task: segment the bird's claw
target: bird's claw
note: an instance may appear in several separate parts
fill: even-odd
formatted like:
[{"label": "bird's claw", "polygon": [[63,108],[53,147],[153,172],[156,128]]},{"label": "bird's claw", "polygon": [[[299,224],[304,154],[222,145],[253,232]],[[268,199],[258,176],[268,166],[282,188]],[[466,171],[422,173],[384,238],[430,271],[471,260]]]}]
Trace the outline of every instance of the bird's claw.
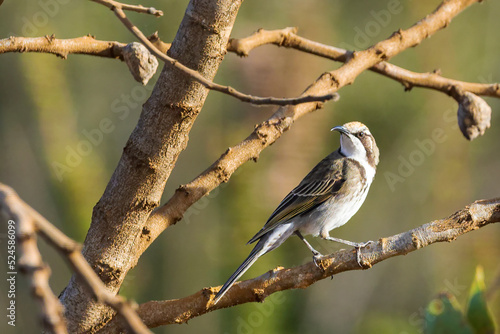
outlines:
[{"label": "bird's claw", "polygon": [[355,248],[363,248],[367,246],[367,245],[371,243],[375,243],[374,241],[370,240],[369,241],[362,243],[357,243],[355,246]]},{"label": "bird's claw", "polygon": [[320,253],[313,253],[313,262],[315,263],[316,267],[320,268],[318,269],[323,269],[323,267],[321,265],[321,257],[324,256]]},{"label": "bird's claw", "polygon": [[[356,250],[356,256],[358,265],[362,268],[364,268],[363,262],[361,257],[361,253],[360,250],[365,247],[371,243],[374,243],[374,241],[369,240],[369,241],[362,243],[357,243],[354,247]],[[369,265],[370,267],[372,266],[370,265]]]}]

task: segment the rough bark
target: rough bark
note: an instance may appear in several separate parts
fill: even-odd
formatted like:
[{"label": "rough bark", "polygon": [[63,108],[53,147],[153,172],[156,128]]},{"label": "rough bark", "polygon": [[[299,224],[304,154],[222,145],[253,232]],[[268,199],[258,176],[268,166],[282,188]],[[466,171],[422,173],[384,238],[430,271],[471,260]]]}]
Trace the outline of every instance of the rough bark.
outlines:
[{"label": "rough bark", "polygon": [[[182,72],[166,65],[163,70],[150,98],[144,105],[138,124],[129,138],[117,167],[110,180],[103,195],[93,210],[92,222],[84,244],[83,253],[85,257],[105,284],[109,292],[117,293],[128,271],[135,265],[138,258],[135,254],[141,238],[147,237],[143,227],[152,210],[158,206],[167,180],[176,162],[178,156],[187,145],[189,132],[204,103],[208,90]],[[169,53],[174,58],[211,80],[215,75],[226,51],[226,47],[241,1],[222,0],[218,1],[204,1],[192,0],[189,4],[182,22]],[[66,309],[69,332],[92,332],[103,326],[113,316],[113,310],[106,306],[96,302],[74,275],[60,297]]]}]

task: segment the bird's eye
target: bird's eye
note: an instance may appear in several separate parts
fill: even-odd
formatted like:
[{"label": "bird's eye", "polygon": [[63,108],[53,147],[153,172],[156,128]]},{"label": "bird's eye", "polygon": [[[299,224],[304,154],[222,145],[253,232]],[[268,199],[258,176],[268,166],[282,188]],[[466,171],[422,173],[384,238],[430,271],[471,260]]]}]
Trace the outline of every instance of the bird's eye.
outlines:
[{"label": "bird's eye", "polygon": [[363,138],[365,136],[365,132],[362,131],[358,133],[358,137],[361,138]]}]

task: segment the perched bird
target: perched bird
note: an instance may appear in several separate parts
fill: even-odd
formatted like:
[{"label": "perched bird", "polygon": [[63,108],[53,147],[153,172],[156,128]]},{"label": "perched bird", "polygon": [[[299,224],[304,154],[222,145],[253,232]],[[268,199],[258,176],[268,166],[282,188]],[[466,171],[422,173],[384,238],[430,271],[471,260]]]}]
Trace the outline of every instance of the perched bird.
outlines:
[{"label": "perched bird", "polygon": [[359,249],[370,243],[356,243],[331,237],[328,232],[343,225],[358,211],[365,199],[376,172],[376,167],[379,161],[379,151],[374,138],[367,127],[359,122],[351,122],[331,129],[340,132],[340,148],[326,157],[314,167],[298,186],[287,195],[272,214],[264,226],[248,243],[253,243],[258,241],[248,257],[232,275],[215,296],[214,304],[218,302],[239,277],[244,274],[255,261],[261,256],[281,245],[287,238],[294,234],[298,236],[312,252],[315,263],[322,255],[311,246],[302,235],[308,235],[319,236],[323,239],[343,243],[356,248],[359,263]]}]

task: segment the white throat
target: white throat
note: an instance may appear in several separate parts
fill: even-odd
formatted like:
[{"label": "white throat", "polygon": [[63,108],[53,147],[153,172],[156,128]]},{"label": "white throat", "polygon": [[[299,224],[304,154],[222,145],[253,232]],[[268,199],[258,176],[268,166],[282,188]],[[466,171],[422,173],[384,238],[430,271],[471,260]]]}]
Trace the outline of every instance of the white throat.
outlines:
[{"label": "white throat", "polygon": [[342,134],[340,138],[341,148],[341,153],[345,156],[349,158],[355,159],[358,161],[363,160],[367,161],[366,155],[366,151],[361,141],[356,138],[346,137],[348,135]]},{"label": "white throat", "polygon": [[348,136],[343,134],[340,138],[341,147],[340,152],[346,157],[355,160],[361,164],[365,168],[366,172],[366,176],[368,184],[371,184],[374,178],[376,170],[368,162],[366,150],[361,141],[356,138],[351,138],[349,137],[344,139],[344,136]]}]

